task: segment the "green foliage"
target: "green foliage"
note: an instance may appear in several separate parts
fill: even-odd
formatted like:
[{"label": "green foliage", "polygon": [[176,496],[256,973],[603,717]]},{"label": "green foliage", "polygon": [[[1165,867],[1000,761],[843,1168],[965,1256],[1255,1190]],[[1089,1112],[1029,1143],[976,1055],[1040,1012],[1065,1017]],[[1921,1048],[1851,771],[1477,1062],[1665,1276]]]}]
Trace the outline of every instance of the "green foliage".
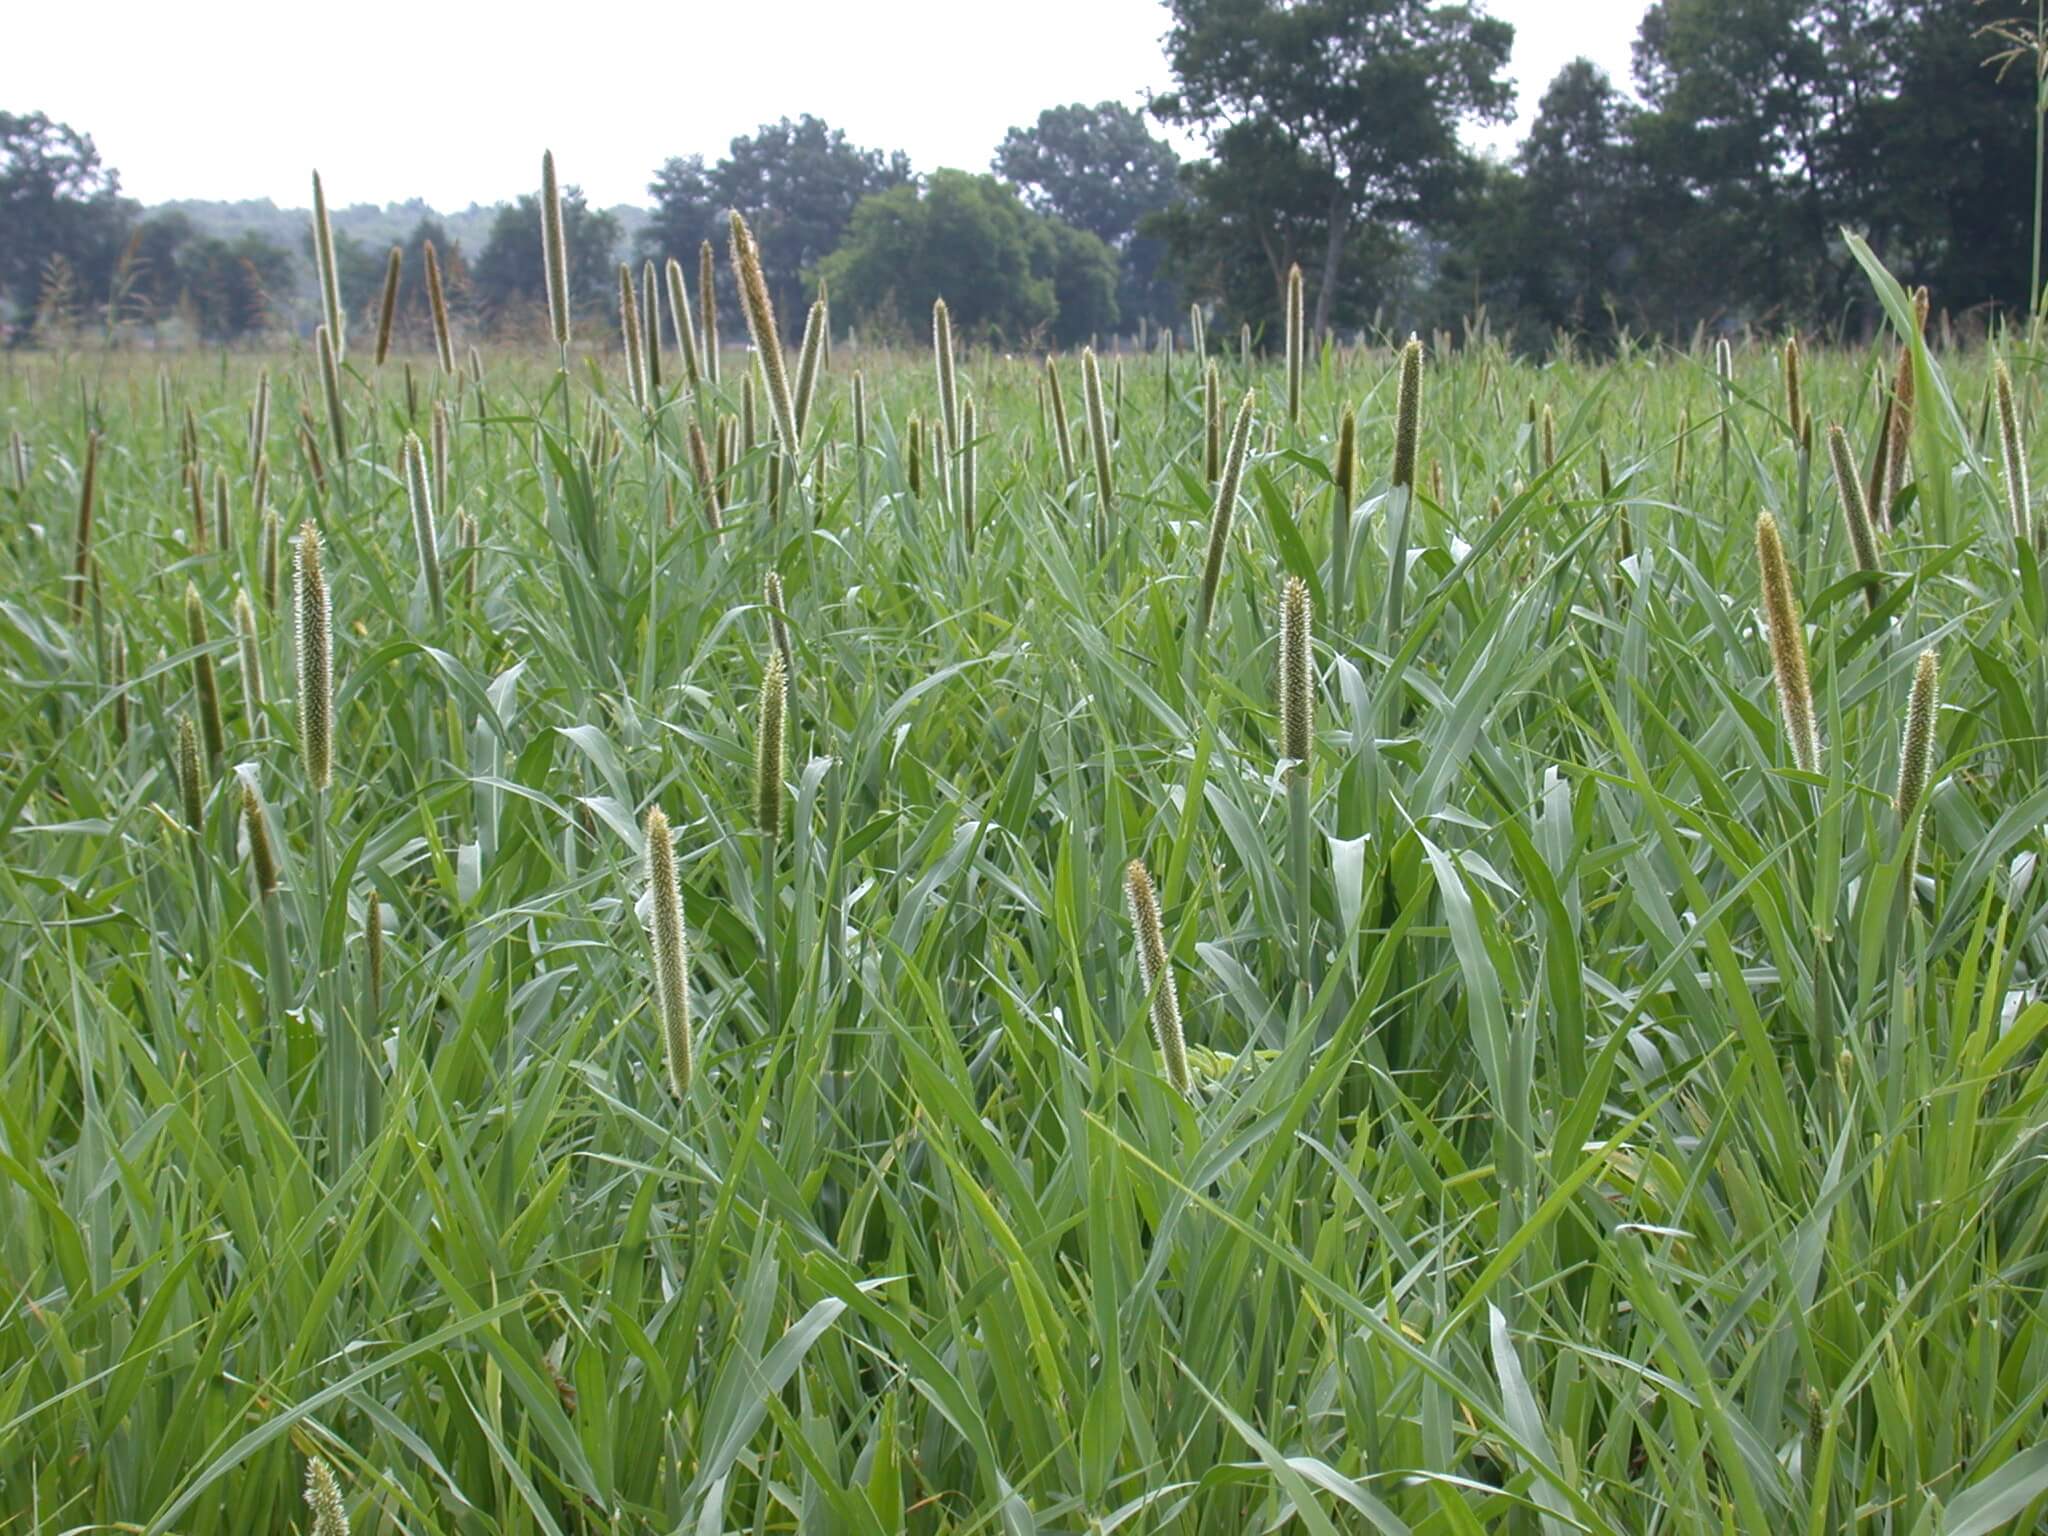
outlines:
[{"label": "green foliage", "polygon": [[1343,279],[1346,244],[1356,226],[1421,218],[1453,191],[1467,162],[1457,134],[1465,122],[1498,120],[1511,112],[1512,91],[1505,76],[1514,29],[1471,4],[1432,4],[1427,0],[1170,0],[1173,24],[1165,43],[1176,89],[1152,101],[1153,112],[1218,138],[1241,125],[1256,124],[1260,158],[1269,164],[1295,156],[1301,165],[1268,190],[1272,213],[1255,217],[1252,229],[1281,282],[1292,259],[1275,235],[1278,219],[1320,221],[1321,250],[1314,251],[1315,334],[1326,333]]},{"label": "green foliage", "polygon": [[[678,445],[735,413],[742,378],[634,406],[603,339],[572,361],[496,348],[479,385],[428,369],[414,384],[452,417],[449,485],[482,537],[443,540],[443,612],[420,575],[397,464],[410,403],[391,370],[346,375],[347,449],[317,477],[294,446],[311,371],[284,358],[29,356],[0,373],[0,429],[17,433],[0,500],[0,1276],[0,1505],[18,1524],[206,1536],[308,1528],[468,1536],[754,1530],[933,1536],[1099,1531],[1700,1536],[1779,1531],[1989,1536],[2048,1518],[2045,1120],[2048,605],[1972,418],[1991,360],[1914,344],[1920,421],[1877,606],[1778,418],[1777,350],[1736,346],[1725,390],[1705,351],[1528,366],[1489,342],[1422,360],[1413,494],[1389,491],[1397,418],[1394,356],[1338,344],[1306,376],[1300,428],[1282,427],[1278,362],[1218,360],[1250,411],[1238,493],[1201,475],[1203,421],[1152,355],[1125,356],[1107,517],[1040,424],[1041,360],[972,349],[956,369],[979,430],[972,547],[934,465],[910,494],[910,420],[935,418],[931,352],[842,345],[819,377],[802,464],[738,454],[711,527]],[[1817,774],[1793,767],[1756,606],[1761,511],[1782,528],[1823,747]],[[296,667],[291,598],[255,582],[250,639],[229,619],[264,555],[246,503],[257,452],[307,569],[309,655]],[[1802,387],[1816,419],[1869,429],[1869,352],[1811,348]],[[180,499],[187,451],[226,478],[236,518],[202,550]],[[1345,414],[1356,415],[1357,505],[1326,514]],[[694,1061],[681,1098],[663,1053],[686,981]],[[1950,706],[1902,730],[1929,649]],[[201,765],[202,655],[225,733],[220,763]],[[1556,417],[1556,467],[1536,473],[1527,403]],[[779,673],[791,658],[776,741],[763,744],[763,672]],[[1857,244],[1896,329],[1911,301]],[[266,437],[248,441],[258,369],[274,392]],[[771,839],[753,764],[781,764]],[[1196,645],[1197,588],[1215,553],[1214,602]],[[849,358],[868,407],[855,441]]]},{"label": "green foliage", "polygon": [[[887,155],[852,145],[841,131],[808,114],[793,123],[788,117],[731,141],[727,156],[709,167],[700,155],[669,159],[648,187],[655,200],[653,218],[637,237],[640,253],[661,263],[672,256],[693,272],[701,241],[710,240],[722,253],[725,241],[723,218],[730,209],[743,212],[756,236],[772,301],[792,340],[807,306],[806,278],[841,242],[862,198],[910,182],[909,159],[900,151]],[[740,314],[734,299],[730,317],[736,325]]]},{"label": "green foliage", "polygon": [[1171,324],[1180,318],[1178,292],[1161,274],[1164,242],[1138,233],[1144,221],[1174,202],[1179,159],[1170,145],[1152,134],[1142,114],[1116,101],[1105,101],[1092,106],[1076,103],[1044,110],[1031,127],[1011,127],[992,159],[992,171],[1018,189],[1029,206],[1099,238],[1117,253],[1120,273],[1116,305],[1127,327],[1141,316]]},{"label": "green foliage", "polygon": [[868,198],[856,209],[846,241],[821,267],[838,314],[912,334],[924,328],[934,300],[945,296],[958,331],[1018,348],[1044,336],[1070,344],[1115,327],[1116,257],[1098,238],[1028,209],[1014,190],[990,176],[941,169],[920,186],[906,185]]}]

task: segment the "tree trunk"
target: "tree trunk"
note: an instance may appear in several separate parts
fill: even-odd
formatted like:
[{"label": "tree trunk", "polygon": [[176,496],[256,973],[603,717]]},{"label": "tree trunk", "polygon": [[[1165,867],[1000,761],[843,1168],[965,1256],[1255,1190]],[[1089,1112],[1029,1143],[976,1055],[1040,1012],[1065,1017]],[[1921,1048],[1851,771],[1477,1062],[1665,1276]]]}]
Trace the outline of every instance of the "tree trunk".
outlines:
[{"label": "tree trunk", "polygon": [[1315,304],[1312,334],[1318,348],[1326,338],[1333,296],[1336,289],[1344,239],[1348,231],[1348,210],[1344,193],[1340,190],[1332,195],[1322,272]]}]

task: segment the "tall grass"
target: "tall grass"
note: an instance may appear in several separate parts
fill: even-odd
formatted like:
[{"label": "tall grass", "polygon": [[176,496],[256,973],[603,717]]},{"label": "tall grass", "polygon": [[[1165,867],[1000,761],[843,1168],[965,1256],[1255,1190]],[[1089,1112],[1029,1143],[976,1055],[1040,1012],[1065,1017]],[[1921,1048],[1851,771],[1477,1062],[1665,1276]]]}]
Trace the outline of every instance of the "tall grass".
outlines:
[{"label": "tall grass", "polygon": [[[2043,599],[2012,504],[2034,356],[2008,343],[2014,430],[1973,431],[1993,360],[1913,336],[1912,296],[1883,280],[1896,338],[1876,351],[1802,347],[1801,396],[1845,497],[1866,475],[1900,336],[1916,350],[1915,435],[1879,582],[1860,573],[1847,514],[1799,518],[1778,345],[1666,351],[1528,364],[1481,338],[1419,356],[1405,414],[1401,347],[1328,339],[1289,422],[1285,356],[1249,358],[1213,485],[1191,383],[1162,422],[1163,355],[1126,353],[1121,434],[1112,429],[1116,356],[1009,359],[956,325],[954,469],[974,449],[972,558],[926,472],[943,420],[931,350],[863,345],[815,373],[801,441],[737,446],[746,365],[637,415],[600,326],[570,349],[491,353],[488,386],[429,377],[411,419],[398,370],[338,369],[350,432],[332,442],[316,348],[296,357],[17,356],[0,375],[0,415],[29,469],[0,488],[0,908],[13,935],[0,975],[0,1529],[534,1531],[1627,1533],[2031,1531],[2048,1515],[2040,1127],[2048,1116]],[[191,547],[186,464],[231,487],[230,539]],[[420,507],[451,524],[440,617],[422,591]],[[407,434],[448,401],[447,497]],[[1718,419],[1730,432],[1726,479],[1679,448]],[[218,762],[206,744],[201,658],[224,710]],[[770,462],[804,508],[770,518]],[[1220,511],[1224,564],[1197,625]]]}]

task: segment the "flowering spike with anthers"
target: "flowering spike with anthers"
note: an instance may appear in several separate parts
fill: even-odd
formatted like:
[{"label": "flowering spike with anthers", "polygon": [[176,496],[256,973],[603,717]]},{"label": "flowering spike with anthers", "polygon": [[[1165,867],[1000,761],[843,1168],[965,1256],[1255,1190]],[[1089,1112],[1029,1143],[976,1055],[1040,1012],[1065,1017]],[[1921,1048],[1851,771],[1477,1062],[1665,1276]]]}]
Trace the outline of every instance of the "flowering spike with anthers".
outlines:
[{"label": "flowering spike with anthers", "polygon": [[756,243],[742,215],[735,209],[729,216],[731,252],[740,287],[742,305],[759,359],[772,420],[785,452],[793,457],[800,452],[800,439],[790,379],[785,364],[772,301]]},{"label": "flowering spike with anthers", "polygon": [[652,954],[656,1011],[662,1033],[665,1065],[670,1088],[678,1100],[688,1096],[694,1063],[688,970],[688,955],[671,829],[666,813],[657,805],[648,811],[646,831],[650,950]]},{"label": "flowering spike with anthers", "polygon": [[1307,583],[1298,576],[1289,576],[1283,586],[1280,621],[1280,679],[1282,730],[1281,756],[1290,763],[1289,776],[1296,779],[1308,773],[1313,741],[1313,673],[1311,649],[1311,602]]},{"label": "flowering spike with anthers", "polygon": [[179,721],[177,751],[177,766],[183,814],[187,829],[195,834],[203,831],[205,783],[204,768],[197,731],[190,717],[181,717]]},{"label": "flowering spike with anthers", "polygon": [[2040,534],[2032,525],[2028,471],[2011,376],[2003,359],[1994,364],[1995,389],[2008,516],[2015,539],[2023,543],[2034,542]]},{"label": "flowering spike with anthers", "polygon": [[1775,686],[1795,766],[1810,773],[1820,771],[1820,748],[1802,624],[1776,519],[1767,511],[1758,515],[1756,531],[1765,619],[1772,656]]},{"label": "flowering spike with anthers", "polygon": [[295,622],[297,646],[297,705],[302,765],[310,788],[322,792],[331,785],[333,736],[330,602],[321,560],[321,540],[317,526],[309,519],[301,527],[295,562]]},{"label": "flowering spike with anthers", "polygon": [[952,331],[948,306],[943,298],[937,298],[933,307],[933,344],[941,417],[949,442],[957,443],[959,439],[959,404],[956,379]]},{"label": "flowering spike with anthers", "polygon": [[1192,1094],[1186,1046],[1175,983],[1165,942],[1156,895],[1149,872],[1142,860],[1132,860],[1125,870],[1126,895],[1134,931],[1141,981],[1150,1000],[1150,1016],[1165,1075],[1170,1085],[1184,1097]]},{"label": "flowering spike with anthers", "polygon": [[1421,375],[1423,348],[1418,338],[1411,336],[1400,354],[1396,402],[1396,427],[1395,448],[1390,481],[1393,486],[1413,489],[1418,448]]},{"label": "flowering spike with anthers", "polygon": [[784,732],[786,705],[786,676],[781,654],[771,652],[763,673],[757,718],[755,770],[755,813],[757,825],[772,843],[781,836],[783,800]]},{"label": "flowering spike with anthers", "polygon": [[1916,664],[1903,734],[1895,805],[1902,835],[1910,840],[1907,862],[1907,878],[1917,862],[1920,811],[1933,769],[1935,725],[1939,706],[1939,665],[1934,649],[1922,650]]},{"label": "flowering spike with anthers", "polygon": [[412,522],[416,554],[436,621],[444,617],[444,597],[434,506],[423,446],[416,434],[408,433],[402,447],[402,464]]},{"label": "flowering spike with anthers", "polygon": [[1248,449],[1255,404],[1255,392],[1247,391],[1235,418],[1216,490],[1197,608],[1196,635],[1204,635],[1210,621],[1227,553],[1234,510]]},{"label": "flowering spike with anthers", "polygon": [[308,1461],[306,1477],[305,1501],[314,1516],[310,1536],[350,1536],[350,1528],[342,1493],[331,1469],[322,1458],[315,1456]]}]

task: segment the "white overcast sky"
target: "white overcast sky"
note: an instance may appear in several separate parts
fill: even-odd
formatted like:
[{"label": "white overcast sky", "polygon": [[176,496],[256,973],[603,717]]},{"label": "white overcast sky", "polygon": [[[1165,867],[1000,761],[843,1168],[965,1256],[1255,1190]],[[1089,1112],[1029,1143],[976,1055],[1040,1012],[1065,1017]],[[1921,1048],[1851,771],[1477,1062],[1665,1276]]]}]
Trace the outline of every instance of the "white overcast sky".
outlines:
[{"label": "white overcast sky", "polygon": [[[947,165],[982,171],[1005,129],[1056,103],[1117,98],[1134,104],[1170,83],[1159,44],[1168,16],[1160,0],[865,0],[766,0],[494,6],[365,0],[343,5],[106,0],[85,12],[41,0],[21,0],[0,30],[0,109],[43,112],[92,134],[128,194],[149,203],[181,197],[309,202],[309,170],[321,169],[334,205],[422,198],[446,212],[534,189],[541,149],[553,147],[565,181],[580,184],[595,203],[646,202],[651,171],[670,154],[720,155],[730,138],[785,115],[817,114],[864,146],[907,149],[919,171]],[[1526,119],[1557,68],[1579,53],[1595,58],[1623,85],[1644,0],[1490,0],[1489,10],[1517,25],[1513,67]],[[1518,129],[1493,130],[1483,142],[1511,148]]]}]

